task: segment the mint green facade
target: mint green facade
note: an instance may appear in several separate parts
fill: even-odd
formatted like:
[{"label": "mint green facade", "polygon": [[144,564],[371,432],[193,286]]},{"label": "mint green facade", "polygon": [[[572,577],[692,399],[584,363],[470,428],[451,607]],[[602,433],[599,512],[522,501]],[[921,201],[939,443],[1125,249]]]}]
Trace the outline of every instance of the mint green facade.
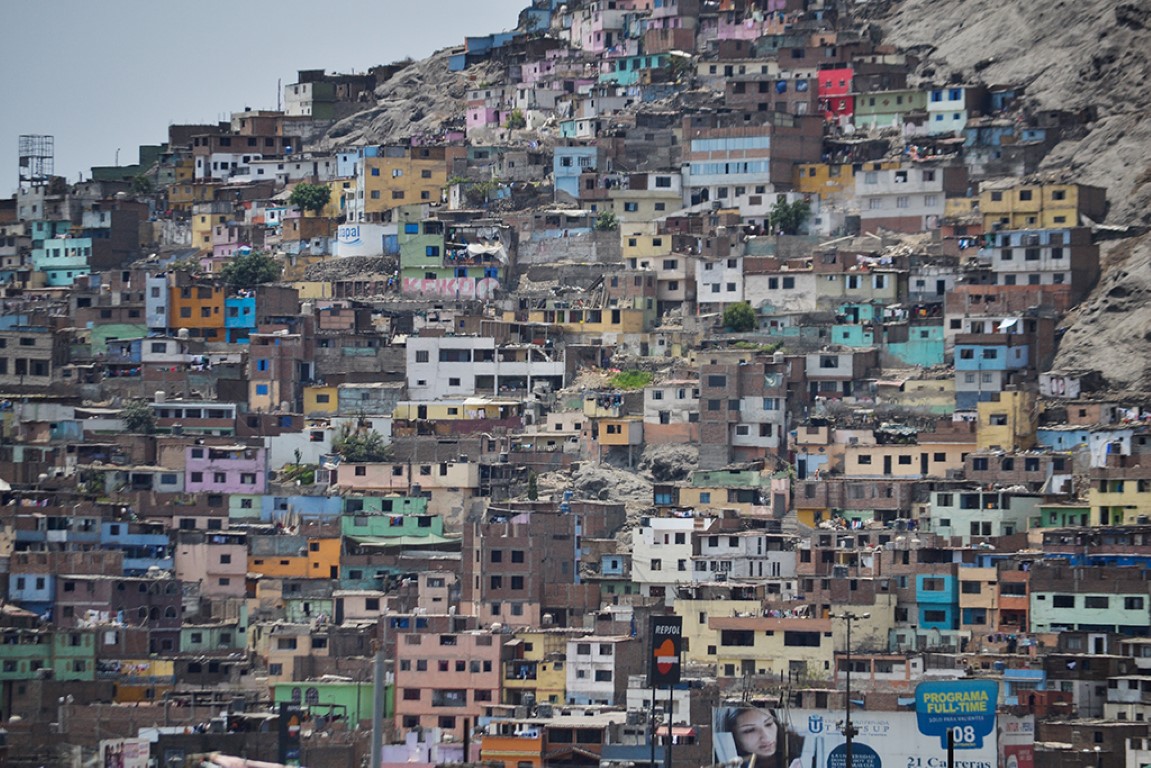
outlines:
[{"label": "mint green facade", "polygon": [[88,630],[58,630],[54,632],[39,630],[5,629],[0,632],[0,682],[34,679],[44,669],[52,670],[54,679],[69,681],[95,681],[95,632]]},{"label": "mint green facade", "polygon": [[[371,719],[373,703],[373,682],[369,679],[361,682],[329,682],[311,681],[279,683],[274,686],[273,698],[275,703],[296,703],[306,706],[312,716],[338,717],[345,718],[352,725]],[[385,719],[394,716],[393,688],[389,685],[385,691]]]},{"label": "mint green facade", "polygon": [[109,341],[115,341],[145,338],[148,334],[148,329],[145,323],[111,323],[103,324],[92,325],[89,331],[91,353],[99,355],[106,354]]},{"label": "mint green facade", "polygon": [[1090,518],[1090,507],[1086,505],[1074,505],[1044,504],[1039,506],[1040,516],[1039,528],[1062,528],[1076,526],[1087,525]]}]

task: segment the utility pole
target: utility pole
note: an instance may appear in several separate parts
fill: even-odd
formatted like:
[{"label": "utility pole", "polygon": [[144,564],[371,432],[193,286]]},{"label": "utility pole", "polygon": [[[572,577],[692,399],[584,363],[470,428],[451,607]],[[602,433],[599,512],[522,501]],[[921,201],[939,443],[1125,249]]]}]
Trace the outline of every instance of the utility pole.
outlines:
[{"label": "utility pole", "polygon": [[[374,659],[372,724],[370,731],[371,735],[370,756],[369,768],[380,768],[382,763],[383,720],[385,712],[386,673],[385,642],[381,642],[376,651]],[[385,631],[387,618],[385,614]]]},{"label": "utility pole", "polygon": [[846,694],[845,721],[843,732],[845,739],[845,768],[853,768],[853,739],[858,733],[852,722],[851,676],[852,666],[851,654],[852,650],[851,635],[852,623],[857,620],[870,618],[870,613],[856,614],[849,611],[839,614],[832,614],[831,618],[843,619],[846,623],[846,679],[845,690]]}]

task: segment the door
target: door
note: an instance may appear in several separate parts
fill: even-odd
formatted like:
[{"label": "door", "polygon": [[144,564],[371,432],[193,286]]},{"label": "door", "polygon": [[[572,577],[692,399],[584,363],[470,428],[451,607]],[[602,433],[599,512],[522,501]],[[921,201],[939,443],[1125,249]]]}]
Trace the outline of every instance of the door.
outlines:
[{"label": "door", "polygon": [[892,472],[892,459],[890,455],[886,455],[884,458],[884,464],[883,473],[886,475],[890,475]]},{"label": "door", "polygon": [[920,474],[926,477],[929,473],[929,454],[923,451],[920,455]]}]

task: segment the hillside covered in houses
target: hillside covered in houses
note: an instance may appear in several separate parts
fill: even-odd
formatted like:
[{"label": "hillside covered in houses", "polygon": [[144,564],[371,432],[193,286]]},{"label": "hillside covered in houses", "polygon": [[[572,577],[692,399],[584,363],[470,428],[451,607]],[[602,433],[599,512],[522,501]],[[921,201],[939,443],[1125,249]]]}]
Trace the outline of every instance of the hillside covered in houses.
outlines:
[{"label": "hillside covered in houses", "polygon": [[[1145,126],[1107,89],[1114,67],[1144,65],[1151,14],[1139,4],[1074,9],[1060,26],[1031,4],[969,2],[965,19],[929,0],[875,3],[792,0],[534,0],[512,31],[475,35],[422,61],[382,64],[361,75],[304,69],[283,90],[282,110],[240,110],[221,123],[175,124],[129,166],[98,166],[75,184],[51,173],[51,136],[21,137],[19,190],[0,210],[0,766],[90,765],[112,768],[231,766],[233,757],[301,765],[569,767],[775,766],[942,768],[948,733],[924,726],[923,690],[988,696],[986,722],[956,721],[963,768],[1134,768],[1151,761],[1151,378],[1148,374],[1146,156],[1135,154]],[[1104,30],[1120,41],[1074,54],[1058,79],[1023,58],[1011,12],[1051,39]],[[675,648],[652,638],[670,617],[680,620]],[[753,748],[740,735],[751,714],[768,734]],[[959,42],[938,38],[939,24],[955,25]],[[1011,29],[977,56],[978,40]]]}]

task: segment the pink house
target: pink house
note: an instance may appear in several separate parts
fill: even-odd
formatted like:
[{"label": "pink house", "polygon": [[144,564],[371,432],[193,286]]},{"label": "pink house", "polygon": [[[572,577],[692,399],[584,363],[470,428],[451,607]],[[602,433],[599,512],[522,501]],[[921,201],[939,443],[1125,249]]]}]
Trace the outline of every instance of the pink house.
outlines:
[{"label": "pink house", "polygon": [[477,722],[493,705],[501,702],[501,660],[504,636],[487,632],[447,633],[441,634],[412,632],[399,635],[396,642],[395,703],[396,728],[404,732],[420,726],[426,731],[435,727],[462,739],[465,718]]},{"label": "pink house", "polygon": [[488,89],[470,90],[467,95],[466,116],[466,130],[475,130],[491,126],[498,127],[502,124],[501,118],[506,105],[506,99],[503,89]]},{"label": "pink house", "polygon": [[185,490],[190,493],[263,494],[267,488],[267,462],[265,449],[261,447],[251,447],[237,444],[218,446],[196,445],[186,447]]},{"label": "pink house", "polygon": [[574,12],[570,34],[572,45],[588,52],[602,53],[624,42],[623,32],[628,14],[634,11],[637,3],[624,2],[624,0],[598,0]]}]

